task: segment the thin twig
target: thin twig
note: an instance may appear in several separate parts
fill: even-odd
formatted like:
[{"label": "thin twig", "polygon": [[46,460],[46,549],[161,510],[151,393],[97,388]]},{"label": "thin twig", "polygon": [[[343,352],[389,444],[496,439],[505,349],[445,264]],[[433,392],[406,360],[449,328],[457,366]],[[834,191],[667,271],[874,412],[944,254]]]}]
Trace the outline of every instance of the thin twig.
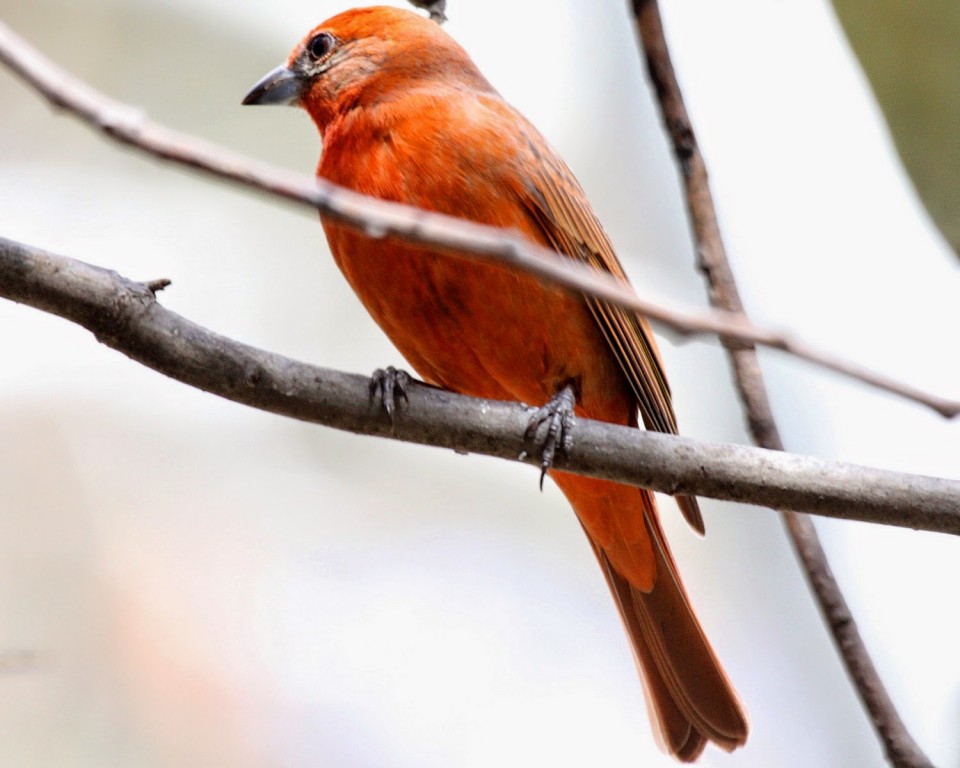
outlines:
[{"label": "thin twig", "polygon": [[[706,170],[672,65],[656,0],[631,0],[650,74],[681,169],[698,257],[698,266],[707,278],[711,305],[740,315],[744,311],[732,270],[726,257]],[[907,730],[880,678],[860,635],[849,608],[832,573],[812,521],[806,516],[784,511],[783,518],[792,542],[849,674],[877,732],[889,760],[896,766],[915,768],[932,768],[932,764]],[[754,347],[721,338],[729,353],[752,435],[757,444],[770,449],[783,451],[784,446],[774,419]],[[786,503],[781,509],[799,509]]]},{"label": "thin twig", "polygon": [[960,414],[960,400],[941,397],[823,351],[784,332],[763,328],[748,321],[741,313],[719,310],[708,312],[680,311],[638,297],[630,287],[507,231],[360,195],[320,179],[309,179],[239,155],[150,121],[143,111],[107,97],[53,63],[0,22],[0,60],[57,108],[62,108],[113,139],[159,158],[318,210],[323,214],[376,237],[397,237],[467,257],[497,261],[531,273],[552,282],[630,309],[685,335],[714,334],[743,342],[771,347],[923,405],[950,419]]},{"label": "thin twig", "polygon": [[[426,386],[407,385],[408,407],[401,408],[394,425],[368,396],[369,378],[315,367],[244,345],[209,331],[160,306],[150,284],[134,282],[110,271],[0,237],[0,296],[64,317],[92,331],[98,340],[157,371],[189,385],[259,409],[344,430],[494,456],[539,466],[539,458],[525,437],[531,410],[519,404],[474,399]],[[763,505],[785,504],[826,515],[848,517],[854,507],[860,520],[960,535],[960,481],[917,476],[742,446],[716,444],[586,420],[578,420],[576,442],[569,456],[557,456],[557,469],[648,487],[672,495],[683,493]]]},{"label": "thin twig", "polygon": [[407,0],[413,6],[427,10],[431,19],[435,21],[439,24],[443,24],[447,19],[445,12],[446,0]]}]

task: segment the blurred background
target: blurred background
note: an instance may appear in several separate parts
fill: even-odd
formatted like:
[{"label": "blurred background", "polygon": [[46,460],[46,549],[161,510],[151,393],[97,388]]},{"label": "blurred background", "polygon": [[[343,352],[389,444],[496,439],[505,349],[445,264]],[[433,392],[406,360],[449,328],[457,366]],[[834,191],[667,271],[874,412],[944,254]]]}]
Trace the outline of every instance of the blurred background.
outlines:
[{"label": "blurred background", "polygon": [[904,165],[935,222],[956,251],[960,250],[960,164],[956,127],[960,119],[960,5],[950,0],[935,0],[907,5],[896,0],[833,0],[837,14],[877,97]]},{"label": "blurred background", "polygon": [[[97,343],[88,332],[37,311],[6,302],[0,305],[0,765],[289,766],[671,765],[651,741],[642,694],[612,601],[570,509],[553,486],[538,494],[532,468],[339,433],[246,409],[163,378]],[[666,0],[663,12],[682,84],[709,167],[731,256],[751,315],[927,389],[958,396],[959,280],[955,258],[913,193],[866,80],[825,0]],[[362,373],[401,360],[352,295],[330,259],[315,215],[195,177],[118,148],[53,112],[5,72],[0,75],[0,233],[140,279],[171,277],[162,304],[220,333],[309,362]],[[687,306],[704,306],[674,169],[622,0],[449,0],[449,26],[501,92],[538,125],[576,170],[642,293]],[[348,7],[342,0],[69,0],[0,1],[0,16],[47,54],[108,93],[140,106],[161,122],[301,172],[313,169],[321,146],[308,118],[293,110],[240,108],[240,99],[314,24]],[[706,500],[707,539],[693,537],[665,500],[665,522],[696,608],[752,716],[752,740],[732,757],[708,749],[703,766],[879,766],[883,757],[825,632],[774,513]],[[836,571],[888,687],[910,729],[937,765],[960,765],[960,620],[955,592],[960,576],[957,543],[944,536],[818,520]],[[780,426],[791,451],[956,478],[960,425],[771,352],[762,358]],[[676,344],[662,343],[683,433],[707,440],[747,442],[724,356],[714,342]]]}]

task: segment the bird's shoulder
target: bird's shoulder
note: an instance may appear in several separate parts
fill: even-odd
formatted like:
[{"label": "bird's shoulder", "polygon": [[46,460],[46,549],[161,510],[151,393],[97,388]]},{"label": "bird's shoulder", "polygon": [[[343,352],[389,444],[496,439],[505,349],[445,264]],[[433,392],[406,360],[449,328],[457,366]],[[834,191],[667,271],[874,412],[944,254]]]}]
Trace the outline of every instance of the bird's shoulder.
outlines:
[{"label": "bird's shoulder", "polygon": [[534,158],[529,138],[535,131],[526,120],[496,94],[452,86],[435,86],[407,90],[393,99],[347,113],[330,125],[324,136],[319,175],[367,194],[443,209],[443,202],[449,193],[462,201],[464,186],[482,189],[490,186],[503,193],[524,187],[522,179]]}]

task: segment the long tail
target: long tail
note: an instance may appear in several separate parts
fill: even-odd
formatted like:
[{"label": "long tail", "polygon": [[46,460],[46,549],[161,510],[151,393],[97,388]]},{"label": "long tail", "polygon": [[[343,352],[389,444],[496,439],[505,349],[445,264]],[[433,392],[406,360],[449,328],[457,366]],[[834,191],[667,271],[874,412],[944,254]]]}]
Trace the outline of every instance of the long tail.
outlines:
[{"label": "long tail", "polygon": [[554,478],[578,514],[607,580],[629,637],[646,691],[652,724],[663,748],[682,762],[695,761],[709,740],[728,752],[745,743],[748,730],[746,714],[692,610],[661,527],[652,493],[603,481],[554,473]]}]

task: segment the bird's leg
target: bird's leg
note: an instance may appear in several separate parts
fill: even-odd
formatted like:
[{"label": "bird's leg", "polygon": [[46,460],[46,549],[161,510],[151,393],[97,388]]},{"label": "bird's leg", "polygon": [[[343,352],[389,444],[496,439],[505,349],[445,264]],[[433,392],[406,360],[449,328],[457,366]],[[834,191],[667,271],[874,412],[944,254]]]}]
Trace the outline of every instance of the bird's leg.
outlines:
[{"label": "bird's leg", "polygon": [[576,396],[573,382],[568,382],[544,405],[536,410],[531,418],[525,434],[526,439],[532,439],[545,421],[549,425],[541,447],[541,470],[540,485],[541,491],[546,472],[551,468],[558,449],[565,454],[572,450],[573,436],[576,420],[574,412]]},{"label": "bird's leg", "polygon": [[376,369],[371,376],[369,382],[369,395],[371,401],[379,397],[383,408],[386,412],[392,424],[394,423],[394,414],[401,400],[408,401],[406,389],[412,378],[406,371],[389,366],[384,369]]}]

